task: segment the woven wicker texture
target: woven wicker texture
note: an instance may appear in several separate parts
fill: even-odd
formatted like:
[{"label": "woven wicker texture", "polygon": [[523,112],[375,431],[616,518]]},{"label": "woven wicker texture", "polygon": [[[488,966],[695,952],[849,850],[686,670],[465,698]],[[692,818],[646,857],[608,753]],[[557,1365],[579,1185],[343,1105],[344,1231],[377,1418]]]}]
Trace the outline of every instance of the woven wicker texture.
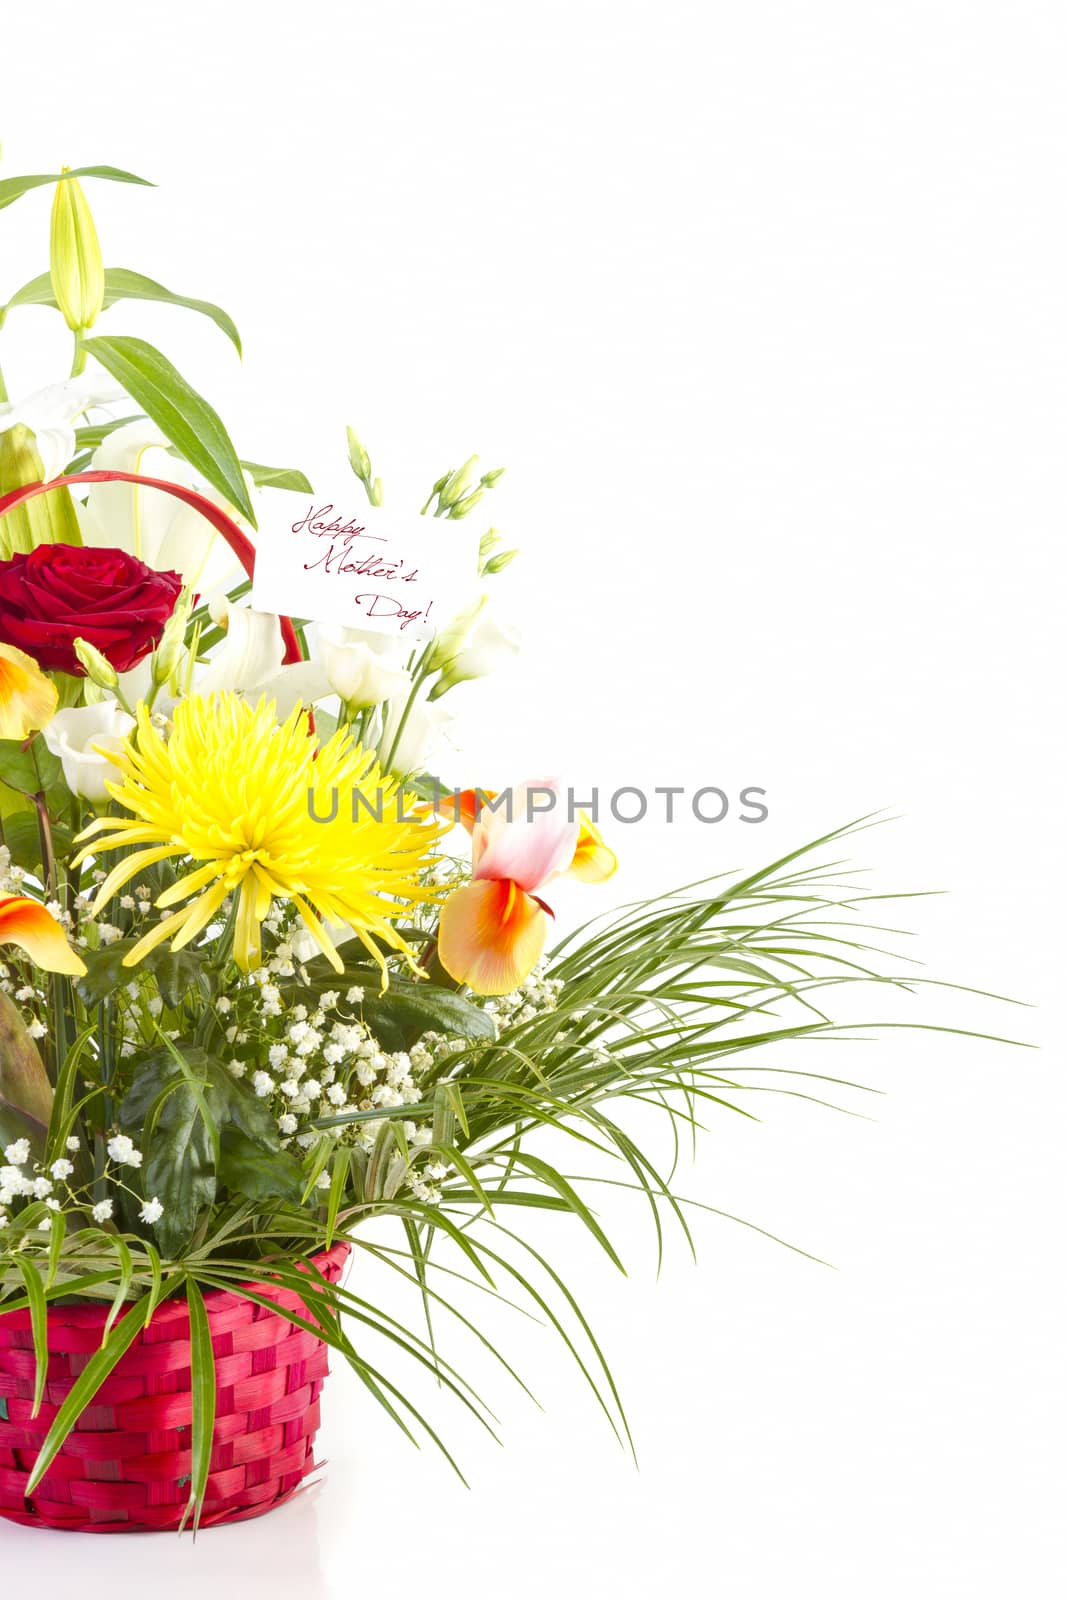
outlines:
[{"label": "woven wicker texture", "polygon": [[[31,1418],[35,1365],[28,1311],[0,1314],[0,1516],[25,1525],[102,1532],[176,1529],[188,1498],[191,1451],[190,1336],[185,1302],[165,1301],[96,1393],[29,1502],[23,1495],[36,1455],[60,1404],[100,1343],[107,1305],[54,1306],[49,1309],[49,1362],[44,1402],[36,1419]],[[315,1467],[313,1444],[319,1421],[319,1395],[327,1372],[326,1345],[279,1314],[234,1292],[210,1291],[204,1295],[216,1364],[217,1402],[211,1468],[201,1526],[259,1515],[288,1498]],[[328,1281],[338,1281],[349,1247],[340,1244],[313,1260]],[[295,1292],[257,1286],[257,1293],[307,1316]]]}]

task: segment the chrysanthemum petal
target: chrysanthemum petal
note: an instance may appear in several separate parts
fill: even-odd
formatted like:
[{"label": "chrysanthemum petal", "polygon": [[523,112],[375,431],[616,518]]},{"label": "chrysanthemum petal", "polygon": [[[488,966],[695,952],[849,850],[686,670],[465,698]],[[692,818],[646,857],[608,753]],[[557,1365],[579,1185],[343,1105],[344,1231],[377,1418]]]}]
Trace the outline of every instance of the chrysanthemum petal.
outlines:
[{"label": "chrysanthemum petal", "polygon": [[[166,909],[195,894],[206,885],[212,883],[224,869],[217,861],[211,861],[201,868],[183,877],[160,893],[154,902],[159,909]],[[168,854],[177,852],[167,851]]]},{"label": "chrysanthemum petal", "polygon": [[[130,816],[106,819],[80,836],[81,859],[135,844],[187,859],[190,870],[159,898],[164,909],[201,890],[215,897],[221,884],[240,896],[234,931],[234,959],[247,971],[261,962],[261,924],[275,899],[288,900],[321,929],[323,918],[345,921],[380,961],[379,941],[415,964],[414,954],[392,926],[412,905],[438,899],[440,891],[422,882],[435,842],[445,829],[394,813],[398,786],[382,774],[373,753],[363,750],[344,729],[316,748],[305,709],[295,707],[280,725],[267,699],[254,706],[228,691],[207,697],[190,695],[177,704],[170,736],[165,741],[141,708],[136,733],[115,756],[124,780],[111,791]],[[308,790],[327,793],[334,789],[346,798],[330,824],[319,824],[307,809]],[[382,821],[362,811],[353,817],[348,798],[357,786],[361,792],[382,788]],[[142,953],[187,925],[188,907],[138,944]],[[199,910],[188,938],[200,927]]]},{"label": "chrysanthemum petal", "polygon": [[172,941],[172,948],[175,952],[185,947],[210,922],[229,892],[227,883],[223,880],[207,890],[189,907],[188,912],[183,919],[183,925]]},{"label": "chrysanthemum petal", "polygon": [[188,906],[170,918],[162,920],[144,934],[122,960],[123,967],[131,967],[136,965],[148,954],[167,939],[177,934],[193,907]]},{"label": "chrysanthemum petal", "polygon": [[94,909],[105,904],[119,888],[135,877],[145,868],[176,853],[172,846],[161,846],[154,849],[140,851],[135,855],[121,860],[104,879],[100,885],[95,898]]}]

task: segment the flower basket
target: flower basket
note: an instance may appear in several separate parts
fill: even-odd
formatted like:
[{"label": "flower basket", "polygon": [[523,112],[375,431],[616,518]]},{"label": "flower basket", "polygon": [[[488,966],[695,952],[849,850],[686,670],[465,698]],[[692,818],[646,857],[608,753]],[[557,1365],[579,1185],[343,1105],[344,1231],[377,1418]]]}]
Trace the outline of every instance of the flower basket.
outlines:
[{"label": "flower basket", "polygon": [[[192,1407],[189,1310],[182,1300],[161,1303],[81,1416],[31,1498],[23,1497],[33,1463],[57,1410],[100,1343],[109,1303],[51,1306],[48,1316],[49,1361],[44,1405],[32,1418],[35,1364],[30,1312],[0,1314],[0,1516],[23,1525],[87,1532],[166,1531],[179,1527],[189,1499]],[[217,1396],[212,1455],[201,1526],[259,1516],[289,1498],[315,1468],[314,1442],[319,1423],[319,1396],[327,1371],[327,1351],[322,1341],[281,1315],[236,1293],[210,1290],[203,1296],[216,1364]],[[350,1247],[340,1244],[312,1259],[329,1282],[338,1281]],[[301,1314],[302,1306],[294,1292],[257,1285],[256,1293]]]},{"label": "flower basket", "polygon": [[[291,1496],[311,1473],[328,1348],[345,1360],[366,1394],[412,1443],[428,1438],[462,1478],[443,1436],[409,1396],[394,1361],[496,1437],[497,1410],[452,1362],[438,1331],[472,1336],[481,1364],[531,1392],[494,1341],[497,1318],[527,1311],[559,1336],[621,1444],[633,1439],[606,1353],[552,1257],[557,1224],[581,1233],[625,1272],[601,1203],[630,1196],[646,1206],[661,1260],[666,1220],[695,1248],[687,1216],[717,1209],[675,1191],[682,1150],[712,1118],[746,1116],[775,1093],[844,1109],[861,1084],[808,1066],[808,1042],[863,1034],[855,990],[882,997],[928,992],[885,951],[880,896],[855,883],[838,847],[873,817],[835,829],[754,871],[728,872],[712,840],[683,887],[552,932],[557,903],[612,878],[619,861],[599,821],[640,822],[655,794],[672,822],[680,786],[589,789],[482,769],[442,735],[455,714],[445,697],[508,661],[519,643],[491,592],[520,552],[479,521],[504,472],[469,456],[398,513],[351,426],[344,482],[314,488],[300,469],[243,459],[214,409],[153,344],[94,325],[106,305],[147,296],[207,316],[240,349],[229,314],[104,261],[77,170],[2,179],[0,206],[52,186],[49,269],[0,308],[53,304],[73,337],[72,377],[9,401],[0,375],[0,1516],[27,1525],[101,1532],[195,1528],[259,1515]],[[525,706],[500,699],[482,753],[506,748]],[[707,786],[688,796],[694,818],[717,824],[731,807],[726,790]],[[763,788],[740,789],[741,822],[766,819]],[[349,1248],[364,1251],[358,1297],[339,1282]],[[82,177],[142,183],[121,167],[93,166]],[[663,1151],[644,1143],[652,1112],[666,1131]],[[633,675],[622,661],[605,664],[625,696]],[[655,752],[655,730],[638,725],[632,747]]]}]

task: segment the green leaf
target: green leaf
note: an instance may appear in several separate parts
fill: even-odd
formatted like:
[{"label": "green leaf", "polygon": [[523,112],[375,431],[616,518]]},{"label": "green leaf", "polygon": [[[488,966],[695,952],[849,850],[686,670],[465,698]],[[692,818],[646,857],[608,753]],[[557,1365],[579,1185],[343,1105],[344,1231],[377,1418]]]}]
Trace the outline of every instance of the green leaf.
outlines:
[{"label": "green leaf", "polygon": [[122,966],[123,957],[133,948],[135,940],[128,938],[119,940],[95,950],[81,952],[87,969],[85,974],[77,979],[75,985],[78,994],[88,1007],[98,1006],[108,999],[116,990],[135,981],[137,977],[137,969]]},{"label": "green leaf", "polygon": [[[4,817],[4,842],[10,853],[12,863],[31,873],[37,873],[41,865],[41,853],[40,833],[35,812],[31,810]],[[72,852],[72,837],[69,829],[53,821],[51,828],[53,846],[58,860],[68,859]]]},{"label": "green leaf", "polygon": [[36,1265],[28,1260],[22,1253],[16,1257],[18,1267],[25,1284],[30,1311],[33,1343],[35,1355],[35,1384],[31,1416],[35,1418],[39,1413],[44,1394],[49,1359],[47,1317],[47,1308],[44,1290]]},{"label": "green leaf", "polygon": [[42,1444],[25,1489],[27,1499],[33,1494],[81,1414],[90,1403],[100,1387],[144,1326],[149,1310],[149,1300],[142,1297],[118,1323],[106,1340],[90,1359],[62,1404]]},{"label": "green leaf", "polygon": [[176,952],[159,947],[149,953],[134,967],[125,967],[122,962],[138,941],[127,936],[95,951],[81,952],[88,970],[75,984],[80,997],[90,1006],[100,1005],[118,988],[134,982],[145,970],[155,976],[164,1004],[176,1009],[189,994],[194,993],[206,999],[211,995],[211,980],[202,959],[195,951],[183,950]]},{"label": "green leaf", "polygon": [[73,169],[66,173],[24,175],[0,180],[0,210],[9,205],[26,193],[36,188],[63,181],[67,178],[96,177],[113,181],[155,187],[152,182],[120,169],[105,165],[98,165]]},{"label": "green leaf", "polygon": [[583,1222],[599,1243],[616,1267],[625,1274],[625,1269],[613,1246],[598,1222],[572,1186],[556,1169],[540,1159],[520,1150],[515,1153],[513,1160],[558,1194]]},{"label": "green leaf", "polygon": [[289,490],[310,494],[314,492],[308,479],[299,469],[272,467],[249,461],[242,461],[241,465],[252,478],[257,487],[265,487]]},{"label": "green leaf", "polygon": [[0,1106],[12,1111],[47,1130],[53,1103],[53,1090],[35,1043],[29,1034],[18,1010],[7,994],[0,991]]},{"label": "green leaf", "polygon": [[336,974],[324,958],[315,958],[307,968],[312,987],[319,992],[358,984],[364,992],[361,1008],[364,1020],[387,1050],[407,1049],[426,1031],[436,1031],[469,1039],[496,1040],[496,1027],[491,1015],[456,992],[430,983],[391,977],[388,991],[381,993],[379,969],[362,966],[346,967],[343,977]]},{"label": "green leaf", "polygon": [[23,795],[32,796],[55,786],[62,777],[62,767],[58,758],[52,755],[42,739],[34,737],[27,748],[18,740],[0,740],[0,780]]},{"label": "green leaf", "polygon": [[191,1512],[195,1534],[205,1499],[212,1451],[216,1403],[216,1378],[214,1356],[208,1319],[202,1295],[196,1282],[190,1277],[185,1282],[189,1314],[190,1336],[190,1362],[192,1413],[192,1464],[189,1501],[181,1521],[180,1532]]},{"label": "green leaf", "polygon": [[[210,318],[232,342],[240,355],[242,351],[239,333],[233,321],[225,311],[211,302],[179,295],[152,279],[128,269],[110,268],[105,270],[104,310],[123,300],[137,300],[171,304],[198,312]],[[50,273],[42,273],[22,286],[0,311],[0,317],[15,308],[37,305],[56,308]]]},{"label": "green leaf", "polygon": [[240,356],[242,350],[240,336],[232,318],[217,305],[201,299],[179,295],[148,277],[128,269],[108,268],[105,273],[105,308],[121,300],[131,299],[171,304],[200,313],[213,321],[232,343]]},{"label": "green leaf", "polygon": [[108,420],[97,424],[83,425],[75,429],[75,440],[80,451],[93,452],[111,434],[119,429],[137,421],[144,420],[143,413],[137,413],[126,417]]},{"label": "green leaf", "polygon": [[303,1192],[303,1175],[300,1163],[286,1150],[268,1148],[264,1142],[255,1140],[238,1128],[228,1127],[222,1131],[218,1179],[220,1184],[231,1192],[253,1202],[279,1198],[299,1205]]},{"label": "green leaf", "polygon": [[255,517],[239,460],[224,425],[215,410],[194,390],[165,356],[147,341],[127,336],[97,336],[83,342],[82,349],[94,357],[127,392],[191,464],[255,526]]},{"label": "green leaf", "polygon": [[24,284],[11,298],[2,309],[4,314],[11,309],[24,306],[41,305],[57,308],[50,273],[45,272]]},{"label": "green leaf", "polygon": [[194,1232],[203,1210],[213,1204],[217,1190],[213,1142],[193,1087],[182,1078],[179,1067],[168,1053],[160,1050],[141,1062],[119,1109],[119,1125],[124,1131],[138,1135],[144,1152],[143,1193],[159,1198],[164,1207],[163,1217],[152,1226],[164,1256],[177,1257]]},{"label": "green leaf", "polygon": [[[139,1136],[144,1152],[143,1183],[145,1194],[158,1196],[166,1209],[154,1232],[165,1255],[177,1256],[194,1232],[203,1209],[215,1202],[220,1186],[253,1201],[280,1198],[298,1203],[302,1194],[301,1165],[281,1147],[276,1124],[265,1103],[221,1063],[198,1047],[178,1045],[182,1066],[168,1050],[158,1050],[140,1060],[119,1111],[122,1130]],[[208,1125],[205,1112],[220,1134],[217,1162],[213,1128]]]}]

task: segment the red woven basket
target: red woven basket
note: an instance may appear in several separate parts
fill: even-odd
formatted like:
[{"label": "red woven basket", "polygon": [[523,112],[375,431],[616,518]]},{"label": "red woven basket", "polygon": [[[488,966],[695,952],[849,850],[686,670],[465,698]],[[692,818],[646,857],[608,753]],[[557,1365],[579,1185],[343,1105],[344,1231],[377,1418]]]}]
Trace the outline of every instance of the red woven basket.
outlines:
[{"label": "red woven basket", "polygon": [[[100,1343],[108,1304],[49,1307],[49,1358],[45,1402],[32,1419],[35,1366],[29,1311],[0,1314],[0,1516],[23,1525],[94,1532],[166,1531],[178,1528],[189,1494],[191,1455],[190,1328],[185,1301],[164,1301],[101,1386],[29,1501],[23,1493],[39,1448],[63,1400]],[[321,1340],[237,1291],[207,1291],[204,1296],[216,1365],[217,1401],[212,1457],[201,1527],[264,1514],[291,1496],[316,1466],[312,1449],[319,1424],[319,1396],[327,1370],[327,1350]],[[329,1282],[337,1282],[350,1247],[340,1244],[312,1260]],[[256,1285],[256,1293],[305,1316],[307,1312],[295,1291]]]}]

